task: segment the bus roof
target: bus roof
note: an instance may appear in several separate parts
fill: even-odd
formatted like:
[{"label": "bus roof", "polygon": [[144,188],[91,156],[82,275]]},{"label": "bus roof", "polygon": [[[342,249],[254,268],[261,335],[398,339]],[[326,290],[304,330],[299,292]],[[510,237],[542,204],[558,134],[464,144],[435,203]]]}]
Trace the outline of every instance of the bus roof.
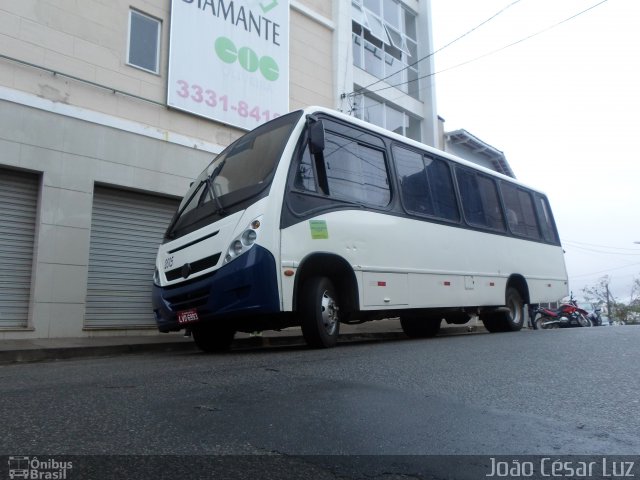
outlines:
[{"label": "bus roof", "polygon": [[452,154],[401,135],[360,119],[329,108],[318,106],[309,106],[300,110],[306,115],[317,113],[323,113],[337,118],[344,121],[361,127],[367,129],[380,135],[385,136],[400,143],[410,145],[448,159],[459,164],[481,171],[490,175],[521,186],[529,189],[538,193],[544,194],[544,192],[525,183],[517,179],[508,176]]}]

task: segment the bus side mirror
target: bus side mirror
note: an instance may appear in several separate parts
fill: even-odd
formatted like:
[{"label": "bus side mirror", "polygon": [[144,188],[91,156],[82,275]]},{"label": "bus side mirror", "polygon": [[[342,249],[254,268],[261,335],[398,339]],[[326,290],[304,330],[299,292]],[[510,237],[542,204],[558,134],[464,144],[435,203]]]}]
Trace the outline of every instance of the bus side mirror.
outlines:
[{"label": "bus side mirror", "polygon": [[315,155],[324,151],[325,147],[325,133],[324,126],[322,120],[311,120],[308,125],[309,131],[309,142],[310,152]]},{"label": "bus side mirror", "polygon": [[323,152],[325,148],[325,132],[324,125],[322,120],[311,115],[307,117],[308,136],[309,148],[313,158],[316,168],[318,185],[322,193],[329,196],[329,186]]}]

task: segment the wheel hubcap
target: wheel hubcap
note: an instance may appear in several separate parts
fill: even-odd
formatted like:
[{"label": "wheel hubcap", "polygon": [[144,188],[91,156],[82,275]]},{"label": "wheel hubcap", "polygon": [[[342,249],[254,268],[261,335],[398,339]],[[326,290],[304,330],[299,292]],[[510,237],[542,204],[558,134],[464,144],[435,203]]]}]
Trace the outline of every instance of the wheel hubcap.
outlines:
[{"label": "wheel hubcap", "polygon": [[511,299],[509,303],[509,308],[512,321],[515,324],[519,324],[521,320],[522,311],[518,302],[512,299]]},{"label": "wheel hubcap", "polygon": [[324,291],[322,296],[321,305],[321,312],[323,325],[327,334],[332,335],[335,333],[338,323],[338,313],[339,309],[337,304],[334,299],[330,296],[328,291]]}]

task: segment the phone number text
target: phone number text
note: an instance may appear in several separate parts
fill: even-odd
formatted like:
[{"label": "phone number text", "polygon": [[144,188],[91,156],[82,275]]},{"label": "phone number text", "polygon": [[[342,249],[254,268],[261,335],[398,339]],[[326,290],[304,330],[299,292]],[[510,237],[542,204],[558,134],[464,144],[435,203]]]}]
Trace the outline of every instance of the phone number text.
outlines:
[{"label": "phone number text", "polygon": [[176,82],[176,94],[181,97],[192,101],[199,104],[204,104],[212,108],[222,109],[225,112],[234,112],[239,116],[243,118],[253,118],[257,122],[264,122],[280,116],[280,114],[272,112],[259,106],[254,106],[242,100],[233,102],[227,94],[220,95],[218,92],[201,86],[197,84],[191,84],[183,79]]}]

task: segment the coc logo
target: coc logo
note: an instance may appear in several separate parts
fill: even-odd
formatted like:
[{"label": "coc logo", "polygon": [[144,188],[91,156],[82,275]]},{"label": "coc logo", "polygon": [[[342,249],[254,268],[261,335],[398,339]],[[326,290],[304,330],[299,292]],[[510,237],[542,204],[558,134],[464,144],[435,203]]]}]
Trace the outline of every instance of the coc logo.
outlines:
[{"label": "coc logo", "polygon": [[237,60],[243,69],[252,73],[259,70],[263,77],[269,81],[276,81],[279,76],[279,68],[277,63],[272,57],[268,56],[259,57],[255,51],[248,47],[237,48],[233,41],[226,37],[218,37],[215,42],[215,50],[217,55],[224,63],[232,64]]}]

